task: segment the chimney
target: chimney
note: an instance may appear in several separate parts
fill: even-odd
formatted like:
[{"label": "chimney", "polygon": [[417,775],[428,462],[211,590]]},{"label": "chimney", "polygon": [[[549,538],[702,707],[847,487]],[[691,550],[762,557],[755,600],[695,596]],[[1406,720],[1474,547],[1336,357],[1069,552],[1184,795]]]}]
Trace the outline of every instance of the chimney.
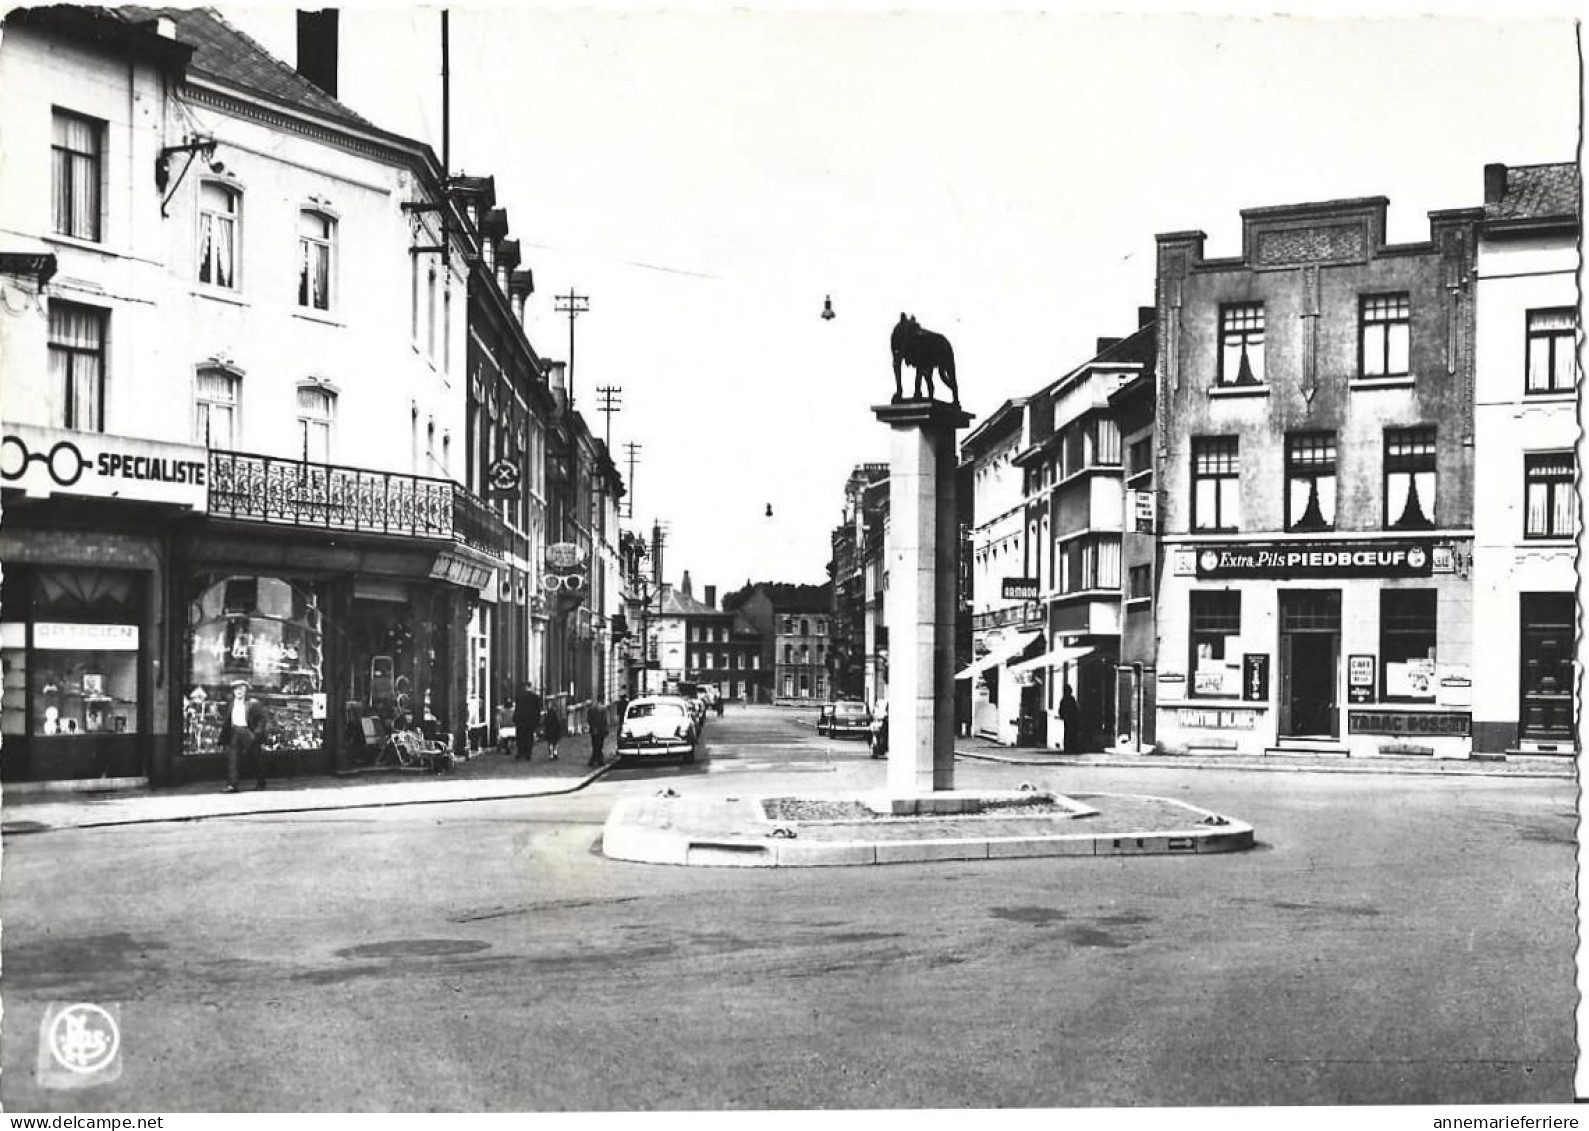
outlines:
[{"label": "chimney", "polygon": [[1157,321],[1157,309],[1153,306],[1139,306],[1138,311],[1138,329],[1144,328]]},{"label": "chimney", "polygon": [[1096,353],[1101,354],[1121,343],[1124,339],[1117,337],[1113,337],[1101,336],[1097,338],[1097,346]]},{"label": "chimney", "polygon": [[716,598],[716,585],[706,585],[704,588],[704,604],[714,609],[717,607]]},{"label": "chimney", "polygon": [[297,68],[300,75],[333,98],[337,96],[338,84],[338,37],[339,9],[328,8],[314,11],[298,10],[297,15]]},{"label": "chimney", "polygon": [[1508,172],[1506,164],[1498,163],[1485,164],[1484,171],[1484,204],[1495,204],[1500,202],[1504,196],[1507,188]]},{"label": "chimney", "polygon": [[687,597],[693,597],[692,584],[689,570],[684,570],[680,588],[683,595]]}]

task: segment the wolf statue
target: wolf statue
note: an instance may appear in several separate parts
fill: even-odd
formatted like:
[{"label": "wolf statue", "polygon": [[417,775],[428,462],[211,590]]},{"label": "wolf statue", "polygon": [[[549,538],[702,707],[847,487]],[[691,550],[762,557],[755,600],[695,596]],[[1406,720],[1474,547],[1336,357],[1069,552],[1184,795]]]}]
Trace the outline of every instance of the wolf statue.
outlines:
[{"label": "wolf statue", "polygon": [[925,378],[927,399],[934,398],[934,372],[951,391],[954,407],[960,406],[953,351],[947,338],[920,326],[915,317],[902,312],[891,334],[891,349],[896,390],[893,400],[897,402],[903,400],[901,363],[908,363],[915,371],[914,398],[923,399],[922,386]]}]

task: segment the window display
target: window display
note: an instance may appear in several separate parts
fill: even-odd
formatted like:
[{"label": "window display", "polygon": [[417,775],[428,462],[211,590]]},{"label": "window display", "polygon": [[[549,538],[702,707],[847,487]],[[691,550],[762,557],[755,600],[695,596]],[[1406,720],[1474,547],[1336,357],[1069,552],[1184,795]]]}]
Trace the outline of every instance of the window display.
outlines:
[{"label": "window display", "polygon": [[105,733],[136,733],[138,726],[138,626],[37,622],[34,626],[34,646],[31,666],[27,673],[32,735],[43,738]]},{"label": "window display", "polygon": [[318,583],[296,579],[237,575],[199,577],[189,608],[189,672],[184,720],[184,754],[222,754],[219,736],[231,682],[244,679],[267,710],[268,722],[262,746],[265,751],[315,749],[323,744],[323,641],[322,598]]}]

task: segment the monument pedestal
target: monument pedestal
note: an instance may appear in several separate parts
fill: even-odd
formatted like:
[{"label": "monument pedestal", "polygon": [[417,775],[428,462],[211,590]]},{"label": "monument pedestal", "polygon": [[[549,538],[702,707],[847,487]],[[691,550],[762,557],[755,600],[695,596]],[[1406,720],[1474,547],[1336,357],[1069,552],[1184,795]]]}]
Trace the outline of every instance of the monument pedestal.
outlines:
[{"label": "monument pedestal", "polygon": [[972,415],[948,403],[916,399],[872,407],[879,420],[890,426],[890,532],[885,556],[889,575],[884,614],[889,634],[889,741],[887,786],[890,796],[907,797],[953,789],[953,746],[955,734],[954,641],[958,568],[955,487],[957,460],[955,432],[969,425]]}]

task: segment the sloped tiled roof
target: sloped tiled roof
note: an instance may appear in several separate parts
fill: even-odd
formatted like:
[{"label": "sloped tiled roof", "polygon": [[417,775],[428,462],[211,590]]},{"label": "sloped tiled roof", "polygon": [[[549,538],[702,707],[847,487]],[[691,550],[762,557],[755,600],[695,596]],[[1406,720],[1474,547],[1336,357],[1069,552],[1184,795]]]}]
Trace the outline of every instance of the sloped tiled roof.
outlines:
[{"label": "sloped tiled roof", "polygon": [[1580,181],[1578,166],[1572,163],[1559,163],[1507,167],[1505,192],[1499,201],[1485,204],[1484,211],[1486,220],[1525,220],[1577,216],[1580,205]]},{"label": "sloped tiled roof", "polygon": [[726,615],[724,611],[716,609],[703,603],[673,587],[669,586],[666,590],[661,605],[661,616],[701,616],[710,615],[721,616]]},{"label": "sloped tiled roof", "polygon": [[195,47],[188,72],[224,84],[236,87],[289,108],[305,110],[327,119],[362,128],[372,128],[372,124],[299,74],[293,67],[271,55],[265,48],[211,9],[149,8],[130,6],[115,10],[130,23],[143,23],[163,16],[175,21],[177,38]]}]

